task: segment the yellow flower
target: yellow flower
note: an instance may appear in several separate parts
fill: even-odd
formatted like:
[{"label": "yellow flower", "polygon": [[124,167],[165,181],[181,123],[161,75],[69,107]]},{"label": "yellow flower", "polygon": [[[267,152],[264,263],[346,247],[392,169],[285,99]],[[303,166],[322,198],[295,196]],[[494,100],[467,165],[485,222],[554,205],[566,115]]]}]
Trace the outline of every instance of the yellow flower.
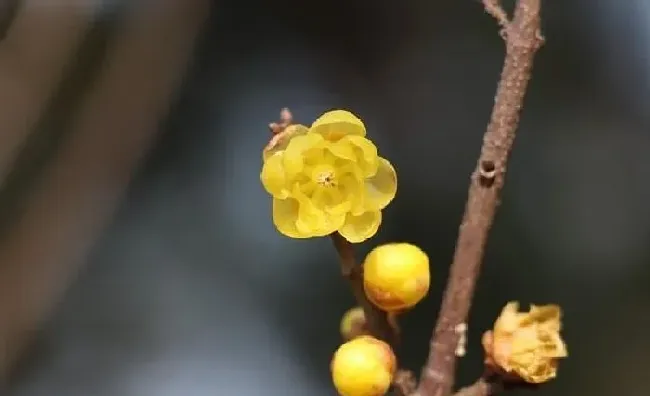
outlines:
[{"label": "yellow flower", "polygon": [[483,344],[486,354],[486,363],[493,368],[529,383],[537,384],[548,381],[556,377],[559,358],[568,357],[567,349],[560,335],[561,325],[561,309],[558,305],[531,306],[530,312],[519,312],[519,303],[510,301],[504,308],[495,323],[493,331],[486,332],[483,337]]},{"label": "yellow flower", "polygon": [[378,230],[382,217],[381,211],[394,199],[397,187],[396,173],[390,162],[379,156],[375,145],[365,137],[366,131],[363,122],[351,113],[343,110],[335,110],[324,114],[314,122],[310,128],[300,125],[291,125],[280,138],[264,150],[264,163],[260,178],[264,187],[273,198],[273,220],[276,227],[282,234],[294,238],[322,237],[337,231],[350,242],[357,243],[372,237]]},{"label": "yellow flower", "polygon": [[401,311],[413,307],[429,292],[430,280],[429,259],[425,252],[416,246],[408,243],[391,243],[376,247],[367,256],[364,262],[364,289],[368,299],[381,309],[388,312]]},{"label": "yellow flower", "polygon": [[386,394],[392,382],[396,367],[396,358],[390,346],[386,343],[370,336],[360,336],[341,345],[335,353],[331,363],[332,378],[336,389],[341,396],[380,396]]}]

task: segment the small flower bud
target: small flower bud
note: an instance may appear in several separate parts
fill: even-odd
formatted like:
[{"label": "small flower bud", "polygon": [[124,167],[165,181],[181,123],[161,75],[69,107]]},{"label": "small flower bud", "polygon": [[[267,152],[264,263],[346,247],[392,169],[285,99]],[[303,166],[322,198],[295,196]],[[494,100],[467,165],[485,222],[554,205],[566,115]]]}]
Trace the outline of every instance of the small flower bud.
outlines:
[{"label": "small flower bud", "polygon": [[391,243],[376,247],[367,256],[364,263],[364,290],[369,300],[382,310],[389,312],[398,312],[412,307],[422,300],[428,292],[430,284],[429,259],[425,252],[416,246],[408,243]]},{"label": "small flower bud", "polygon": [[392,382],[396,367],[396,358],[390,346],[386,343],[370,336],[360,336],[341,345],[335,353],[331,363],[332,380],[340,396],[382,396],[387,392]]},{"label": "small flower bud", "polygon": [[518,312],[519,304],[515,302],[509,302],[504,308],[494,325],[494,329],[485,333],[482,340],[486,355],[486,365],[495,371],[503,374],[508,378],[522,380],[528,383],[535,384],[546,382],[556,377],[559,358],[568,357],[566,346],[560,335],[561,323],[561,309],[558,305],[531,306],[530,312]]},{"label": "small flower bud", "polygon": [[362,307],[357,306],[348,310],[343,316],[340,325],[340,329],[341,335],[345,341],[347,341],[362,335],[368,335],[370,334],[368,330],[365,315]]}]

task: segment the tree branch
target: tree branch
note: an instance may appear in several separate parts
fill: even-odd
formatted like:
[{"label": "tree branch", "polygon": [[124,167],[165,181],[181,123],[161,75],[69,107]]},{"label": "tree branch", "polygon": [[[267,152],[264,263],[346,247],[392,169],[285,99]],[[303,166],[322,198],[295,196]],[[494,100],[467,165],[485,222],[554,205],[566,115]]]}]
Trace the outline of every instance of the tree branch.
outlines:
[{"label": "tree branch", "polygon": [[500,0],[482,0],[483,5],[486,12],[496,19],[499,24],[504,29],[509,23],[508,15],[507,14],[500,4]]},{"label": "tree branch", "polygon": [[[330,235],[339,256],[342,274],[349,282],[357,304],[363,308],[365,318],[368,329],[372,335],[387,342],[395,347],[399,342],[399,329],[396,322],[392,322],[387,313],[379,309],[369,301],[364,291],[363,278],[363,269],[362,265],[358,265],[354,256],[354,250],[352,244],[349,242],[338,233],[334,233]],[[393,385],[397,396],[407,396],[412,394],[416,388],[417,384],[414,374],[410,370],[398,369],[393,380]]]},{"label": "tree branch", "polygon": [[[498,22],[504,26],[502,32],[506,46],[506,55],[491,117],[483,140],[483,144],[476,168],[472,175],[465,212],[460,228],[453,261],[438,320],[433,334],[427,363],[422,372],[419,385],[413,396],[447,396],[452,390],[457,357],[455,353],[460,337],[456,329],[467,321],[488,235],[499,201],[500,192],[503,187],[507,161],[513,144],[519,121],[519,115],[532,69],[534,56],[542,41],[540,31],[540,0],[518,0],[512,21],[505,20],[506,15],[497,1],[484,0],[486,11],[497,18]],[[480,382],[459,392],[463,396],[484,396],[489,389]]]},{"label": "tree branch", "polygon": [[342,274],[348,281],[358,305],[363,308],[368,327],[372,335],[385,341],[394,346],[398,343],[398,337],[396,328],[390,324],[387,313],[379,309],[369,301],[364,291],[363,278],[363,270],[362,266],[357,264],[354,254],[353,245],[349,242],[338,233],[332,233],[331,238],[339,256]]},{"label": "tree branch", "polygon": [[498,382],[493,382],[482,377],[472,385],[462,388],[455,393],[454,396],[489,396],[497,394],[502,388],[502,385]]}]

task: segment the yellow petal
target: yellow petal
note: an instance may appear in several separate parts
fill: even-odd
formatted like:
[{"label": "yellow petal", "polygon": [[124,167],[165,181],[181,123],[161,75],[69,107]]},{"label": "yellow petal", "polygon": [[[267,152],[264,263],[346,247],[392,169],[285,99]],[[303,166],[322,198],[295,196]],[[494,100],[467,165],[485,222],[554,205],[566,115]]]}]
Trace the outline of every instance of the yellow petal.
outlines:
[{"label": "yellow petal", "polygon": [[553,353],[549,355],[550,357],[557,358],[563,358],[568,356],[568,351],[566,345],[559,334],[555,333],[553,336],[552,343],[555,347]]},{"label": "yellow petal", "polygon": [[341,235],[351,243],[359,243],[375,235],[381,223],[382,215],[380,211],[369,211],[357,216],[355,216],[350,213],[346,216],[344,225],[338,230]]},{"label": "yellow petal", "polygon": [[362,170],[364,177],[370,177],[376,174],[379,162],[378,150],[374,143],[365,137],[356,135],[348,135],[340,140],[348,143],[354,147],[354,158]]},{"label": "yellow petal", "polygon": [[298,215],[296,222],[296,226],[299,232],[315,237],[325,236],[334,232],[343,225],[345,218],[345,214],[329,213],[315,205],[311,198],[302,193],[300,188],[297,184],[292,191],[292,195],[296,198],[299,203]]},{"label": "yellow petal", "polygon": [[283,166],[288,177],[293,177],[302,171],[305,165],[304,161],[305,159],[305,152],[324,142],[323,137],[317,134],[307,133],[307,134],[294,137],[288,144],[286,149],[283,152]]},{"label": "yellow petal", "polygon": [[519,326],[520,321],[520,317],[518,312],[519,308],[519,302],[510,302],[505,305],[496,321],[495,320],[494,329],[495,337],[505,334],[514,332]]},{"label": "yellow petal", "polygon": [[386,207],[395,197],[397,189],[397,176],[395,170],[388,160],[379,157],[379,165],[376,174],[372,177],[366,180],[365,185],[365,200],[364,205],[367,210],[380,210]]},{"label": "yellow petal", "polygon": [[365,126],[361,120],[353,114],[344,110],[334,110],[325,113],[314,122],[310,128],[310,132],[319,134],[329,141],[336,141],[347,135],[354,135],[365,136],[366,132]]},{"label": "yellow petal", "polygon": [[338,203],[325,209],[330,215],[335,216],[341,216],[342,220],[341,224],[337,228],[338,230],[345,220],[346,214],[350,211],[352,206],[352,201],[343,199]]},{"label": "yellow petal", "polygon": [[299,205],[298,201],[292,198],[282,199],[278,199],[274,198],[272,207],[273,219],[274,224],[280,233],[291,238],[307,238],[312,235],[306,235],[300,232],[299,231],[296,226],[296,222],[298,217]]},{"label": "yellow petal", "polygon": [[263,166],[260,176],[261,181],[266,191],[274,197],[280,199],[286,199],[289,195],[289,191],[287,187],[287,182],[282,162],[282,152],[277,152],[266,160]]},{"label": "yellow petal", "polygon": [[274,136],[268,144],[263,151],[263,160],[266,161],[270,157],[277,152],[285,150],[289,142],[295,137],[301,135],[305,134],[310,130],[306,126],[298,124],[294,124],[287,127],[284,132]]},{"label": "yellow petal", "polygon": [[336,157],[346,160],[352,161],[356,161],[356,154],[354,149],[355,147],[348,141],[344,138],[332,143],[327,146],[328,150]]},{"label": "yellow petal", "polygon": [[339,189],[345,200],[349,202],[350,207],[349,209],[353,215],[360,215],[365,212],[364,203],[364,188],[365,190],[364,180],[355,172],[349,172],[342,175],[339,180]]},{"label": "yellow petal", "polygon": [[547,305],[541,306],[531,305],[530,311],[529,313],[522,322],[522,325],[526,325],[535,322],[540,323],[547,327],[551,327],[556,331],[560,330],[561,309],[559,305]]},{"label": "yellow petal", "polygon": [[351,209],[351,202],[347,200],[341,191],[333,187],[326,188],[318,186],[314,191],[312,197],[312,201],[316,207],[330,214],[337,215],[344,215]]}]

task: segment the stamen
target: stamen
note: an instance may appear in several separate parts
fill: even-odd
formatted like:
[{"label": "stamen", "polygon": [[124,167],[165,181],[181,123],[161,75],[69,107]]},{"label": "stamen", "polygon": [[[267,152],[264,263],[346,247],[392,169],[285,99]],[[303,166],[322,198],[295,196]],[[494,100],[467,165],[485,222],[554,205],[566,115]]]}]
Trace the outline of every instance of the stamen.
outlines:
[{"label": "stamen", "polygon": [[336,182],[335,184],[334,176],[333,172],[320,172],[316,177],[316,181],[318,184],[322,186],[329,187],[335,186]]}]

